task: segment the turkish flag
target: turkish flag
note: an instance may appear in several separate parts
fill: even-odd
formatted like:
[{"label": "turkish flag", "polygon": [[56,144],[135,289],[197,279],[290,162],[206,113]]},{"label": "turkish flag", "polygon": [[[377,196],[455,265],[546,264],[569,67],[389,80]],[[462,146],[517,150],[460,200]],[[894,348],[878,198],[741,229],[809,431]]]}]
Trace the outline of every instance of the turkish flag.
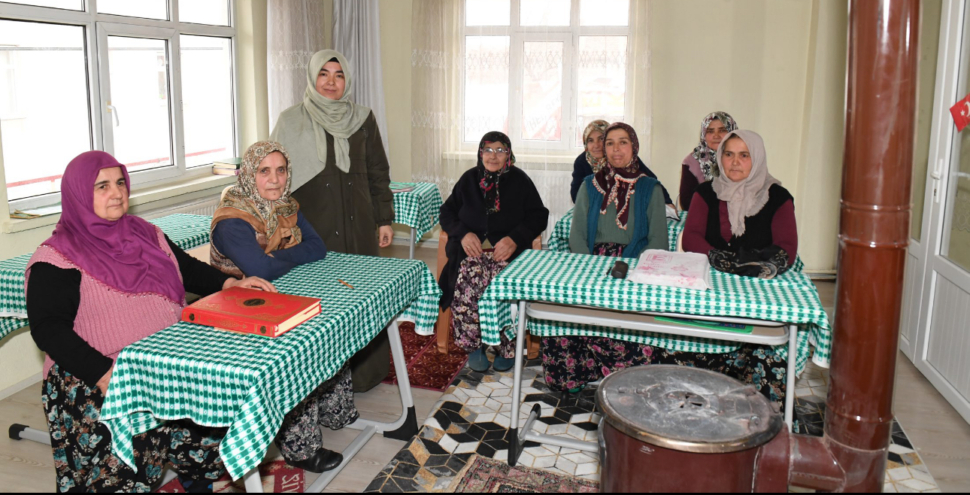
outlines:
[{"label": "turkish flag", "polygon": [[956,125],[958,132],[962,131],[970,122],[970,95],[969,95],[958,102],[949,109]]}]

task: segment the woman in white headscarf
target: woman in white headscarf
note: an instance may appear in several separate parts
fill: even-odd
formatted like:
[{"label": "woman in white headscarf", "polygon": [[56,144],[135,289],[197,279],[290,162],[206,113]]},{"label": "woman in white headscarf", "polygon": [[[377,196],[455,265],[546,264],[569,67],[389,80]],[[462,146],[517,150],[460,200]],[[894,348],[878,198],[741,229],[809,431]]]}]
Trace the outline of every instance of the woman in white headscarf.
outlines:
[{"label": "woman in white headscarf", "polygon": [[[300,210],[322,239],[330,251],[377,256],[379,247],[388,247],[392,241],[393,196],[389,188],[389,166],[376,120],[372,110],[352,102],[352,68],[344,56],[335,50],[323,50],[313,55],[307,69],[307,87],[303,101],[281,113],[270,138],[287,148],[292,166],[292,196],[300,203]],[[351,359],[354,389],[359,393],[375,387],[389,373],[389,346],[386,333],[382,333]]]},{"label": "woman in white headscarf", "polygon": [[798,242],[793,197],[768,171],[765,149],[761,136],[749,130],[735,130],[728,134],[717,149],[717,162],[720,172],[712,181],[700,185],[694,195],[688,215],[682,240],[684,251],[707,254],[714,269],[743,276],[772,278],[788,269],[795,262]]}]

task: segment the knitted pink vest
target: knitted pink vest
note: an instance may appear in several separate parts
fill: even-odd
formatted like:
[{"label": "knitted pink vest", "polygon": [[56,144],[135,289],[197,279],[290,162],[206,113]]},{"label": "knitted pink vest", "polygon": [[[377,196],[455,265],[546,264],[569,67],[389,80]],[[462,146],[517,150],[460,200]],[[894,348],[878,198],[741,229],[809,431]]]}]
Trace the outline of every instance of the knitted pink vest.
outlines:
[{"label": "knitted pink vest", "polygon": [[[27,266],[27,280],[31,265],[37,262],[45,262],[64,269],[76,269],[81,272],[80,303],[74,323],[74,331],[92,347],[109,358],[115,359],[125,346],[157,332],[179,321],[185,303],[184,299],[177,304],[156,293],[133,294],[122,292],[108,286],[94,278],[49,246],[42,245],[34,253]],[[156,227],[160,246],[178,270],[178,264],[165,239],[163,232]],[[49,356],[45,356],[44,373],[45,378],[54,363]]]}]

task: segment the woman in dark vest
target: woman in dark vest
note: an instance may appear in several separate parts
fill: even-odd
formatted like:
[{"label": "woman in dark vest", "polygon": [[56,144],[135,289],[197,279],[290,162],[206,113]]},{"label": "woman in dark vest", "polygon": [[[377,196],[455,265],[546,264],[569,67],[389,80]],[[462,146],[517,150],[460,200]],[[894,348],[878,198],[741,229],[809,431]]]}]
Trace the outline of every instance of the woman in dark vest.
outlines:
[{"label": "woman in dark vest", "polygon": [[793,200],[791,194],[768,172],[764,145],[761,137],[753,131],[737,130],[730,132],[719,148],[717,160],[721,173],[712,181],[699,185],[692,201],[682,240],[684,251],[707,254],[714,269],[739,275],[763,278],[772,278],[786,271],[795,262],[798,242]]}]

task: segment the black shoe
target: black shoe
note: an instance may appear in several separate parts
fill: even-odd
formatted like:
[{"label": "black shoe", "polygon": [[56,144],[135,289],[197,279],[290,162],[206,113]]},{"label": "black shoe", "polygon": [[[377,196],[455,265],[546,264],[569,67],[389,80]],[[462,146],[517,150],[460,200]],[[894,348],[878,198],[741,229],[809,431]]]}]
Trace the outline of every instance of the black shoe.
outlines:
[{"label": "black shoe", "polygon": [[339,466],[343,460],[342,454],[324,448],[320,448],[313,456],[301,461],[294,461],[286,460],[287,464],[297,468],[316,473],[320,473],[331,470]]}]

